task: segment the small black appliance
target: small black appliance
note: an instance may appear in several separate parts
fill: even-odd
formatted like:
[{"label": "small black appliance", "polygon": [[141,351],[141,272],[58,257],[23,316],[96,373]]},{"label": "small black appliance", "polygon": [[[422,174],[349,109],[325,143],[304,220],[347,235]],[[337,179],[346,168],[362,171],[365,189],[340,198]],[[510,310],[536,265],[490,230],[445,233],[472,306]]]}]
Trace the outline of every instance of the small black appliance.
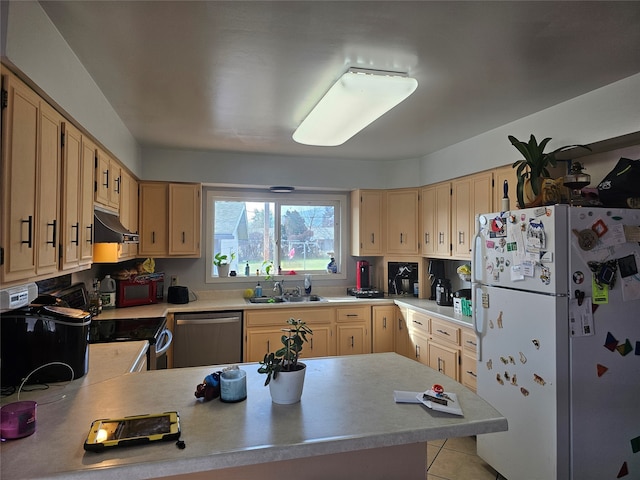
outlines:
[{"label": "small black appliance", "polygon": [[185,304],[189,302],[189,291],[187,287],[183,286],[170,286],[168,289],[168,294],[167,298],[169,303],[174,304]]},{"label": "small black appliance", "polygon": [[356,286],[357,290],[364,290],[370,288],[370,270],[369,261],[361,260],[357,262],[357,271]]},{"label": "small black appliance", "polygon": [[[27,383],[49,383],[72,380],[70,369],[60,363],[68,364],[73,371],[74,380],[83,376],[88,372],[88,348],[91,317],[89,312],[64,306],[53,297],[38,297],[37,301],[51,304],[33,304],[2,314],[1,329],[1,365],[0,374],[2,386],[18,386],[26,376],[33,372]],[[47,364],[52,364],[34,371]]]},{"label": "small black appliance", "polygon": [[436,300],[436,294],[437,280],[445,277],[444,260],[431,260],[429,264],[428,272],[429,276],[429,280],[431,288],[430,300]]},{"label": "small black appliance", "polygon": [[451,284],[449,279],[438,279],[436,286],[436,303],[441,306],[453,306],[453,300],[451,290]]}]

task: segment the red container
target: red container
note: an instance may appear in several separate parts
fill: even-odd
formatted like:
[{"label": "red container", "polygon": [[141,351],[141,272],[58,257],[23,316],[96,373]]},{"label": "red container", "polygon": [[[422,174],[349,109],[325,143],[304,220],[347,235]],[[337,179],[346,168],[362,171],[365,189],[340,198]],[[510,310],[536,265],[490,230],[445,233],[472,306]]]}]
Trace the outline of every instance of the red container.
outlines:
[{"label": "red container", "polygon": [[356,286],[357,290],[369,289],[371,285],[370,280],[370,275],[369,262],[364,260],[360,261],[357,261],[357,269]]}]

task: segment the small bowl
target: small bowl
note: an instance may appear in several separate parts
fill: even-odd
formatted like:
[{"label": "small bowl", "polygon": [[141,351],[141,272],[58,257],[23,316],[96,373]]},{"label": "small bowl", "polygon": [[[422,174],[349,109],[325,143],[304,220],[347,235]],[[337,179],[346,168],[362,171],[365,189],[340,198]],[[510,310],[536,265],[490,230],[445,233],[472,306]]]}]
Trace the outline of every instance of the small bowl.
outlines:
[{"label": "small bowl", "polygon": [[15,439],[25,437],[34,433],[36,429],[36,411],[37,403],[34,401],[18,401],[3,406],[0,410],[0,437],[3,439]]}]

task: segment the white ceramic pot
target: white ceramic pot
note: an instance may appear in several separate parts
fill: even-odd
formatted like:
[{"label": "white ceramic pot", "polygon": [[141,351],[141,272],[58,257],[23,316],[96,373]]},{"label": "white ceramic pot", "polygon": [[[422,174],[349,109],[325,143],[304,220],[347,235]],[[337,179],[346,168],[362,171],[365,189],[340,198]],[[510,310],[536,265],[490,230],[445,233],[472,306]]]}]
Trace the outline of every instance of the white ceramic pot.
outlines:
[{"label": "white ceramic pot", "polygon": [[271,379],[269,385],[272,402],[278,404],[293,404],[300,401],[303,389],[306,367],[304,363],[298,362],[298,365],[304,368],[291,372],[280,372],[276,379]]},{"label": "white ceramic pot", "polygon": [[229,275],[230,265],[228,264],[224,264],[217,267],[218,269],[218,276],[221,277],[228,277]]}]

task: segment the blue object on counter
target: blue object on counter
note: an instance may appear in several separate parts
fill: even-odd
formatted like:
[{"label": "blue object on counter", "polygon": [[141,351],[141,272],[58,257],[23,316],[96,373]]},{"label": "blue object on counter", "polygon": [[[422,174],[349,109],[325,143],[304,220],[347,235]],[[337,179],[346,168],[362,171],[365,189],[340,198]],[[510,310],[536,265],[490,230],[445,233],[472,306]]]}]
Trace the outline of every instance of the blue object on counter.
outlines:
[{"label": "blue object on counter", "polygon": [[220,397],[221,401],[229,403],[244,401],[247,397],[246,376],[246,372],[241,369],[231,369],[223,371],[220,375],[220,386],[221,384]]},{"label": "blue object on counter", "polygon": [[255,288],[254,292],[254,296],[257,297],[261,297],[262,295],[262,287],[259,282],[258,283]]}]

